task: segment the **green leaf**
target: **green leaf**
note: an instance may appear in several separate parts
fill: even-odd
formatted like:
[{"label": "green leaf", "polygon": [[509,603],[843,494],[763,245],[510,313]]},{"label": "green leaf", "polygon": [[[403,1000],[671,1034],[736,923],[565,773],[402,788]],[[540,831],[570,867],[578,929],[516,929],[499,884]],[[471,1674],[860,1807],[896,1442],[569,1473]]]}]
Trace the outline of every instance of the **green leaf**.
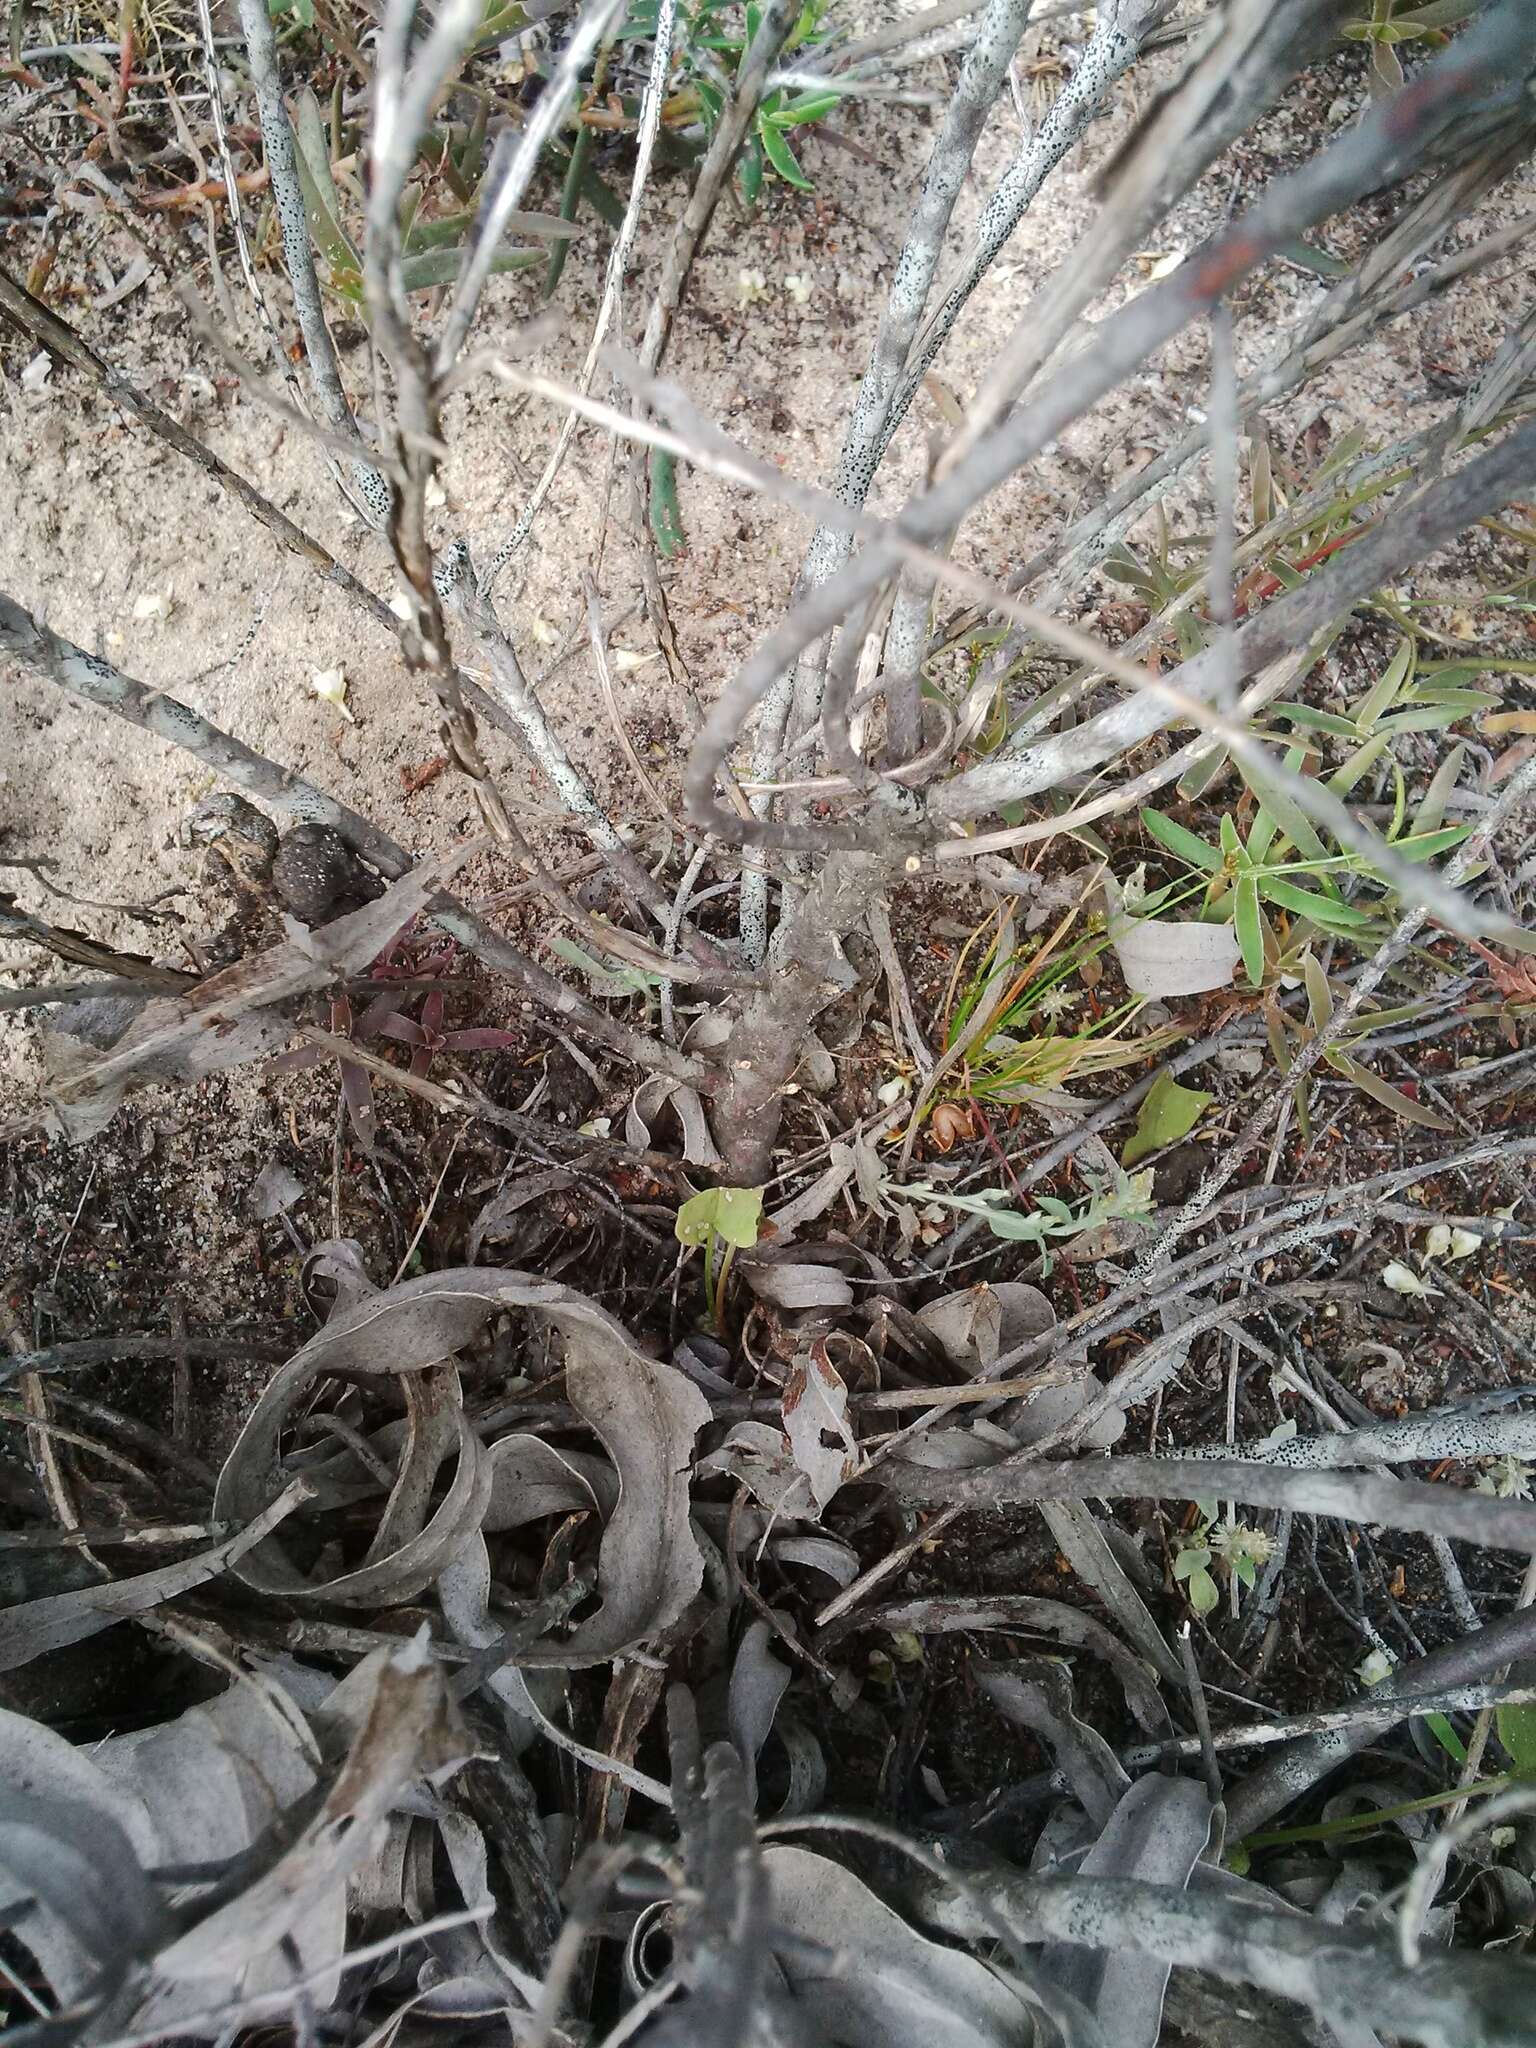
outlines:
[{"label": "green leaf", "polygon": [[1376,762],[1389,745],[1390,735],[1376,733],[1369,739],[1337,770],[1327,780],[1327,785],[1336,795],[1345,796]]},{"label": "green leaf", "polygon": [[1243,958],[1246,973],[1251,986],[1259,987],[1263,981],[1265,958],[1262,925],[1260,915],[1257,879],[1251,872],[1238,876],[1235,893],[1233,921]]},{"label": "green leaf", "polygon": [[748,205],[755,204],[759,196],[763,180],[765,159],[762,142],[754,135],[745,148],[739,161],[738,172],[744,197]]},{"label": "green leaf", "polygon": [[1208,1615],[1218,1606],[1220,1598],[1219,1589],[1208,1571],[1200,1570],[1193,1573],[1187,1581],[1186,1590],[1191,1607],[1197,1615]]},{"label": "green leaf", "polygon": [[1042,1242],[1052,1229],[1050,1216],[1039,1213],[1028,1215],[1013,1209],[994,1209],[989,1207],[984,1214],[989,1232],[998,1240],[1016,1242]]},{"label": "green leaf", "polygon": [[301,94],[296,102],[295,162],[312,240],[329,268],[331,286],[348,298],[360,299],[362,290],[361,258],[338,221],[339,208],[330,169],[329,151],[320,114],[312,94]]},{"label": "green leaf", "polygon": [[1154,809],[1146,808],[1140,812],[1142,824],[1152,837],[1187,864],[1209,873],[1218,873],[1222,865],[1222,854],[1166,815]]},{"label": "green leaf", "polygon": [[760,117],[758,127],[758,135],[763,151],[772,167],[783,180],[798,189],[809,192],[813,187],[810,180],[805,176],[787,142],[778,130]]},{"label": "green leaf", "polygon": [[[444,247],[425,250],[403,258],[400,268],[402,285],[408,293],[454,283],[458,277],[462,264],[462,252],[456,248]],[[502,249],[493,258],[490,267],[493,275],[532,267],[544,261],[543,249]]]},{"label": "green leaf", "polygon": [[1172,1571],[1175,1581],[1182,1582],[1189,1580],[1195,1573],[1205,1571],[1211,1562],[1211,1552],[1208,1547],[1192,1545],[1178,1551],[1173,1560]]},{"label": "green leaf", "polygon": [[1510,1756],[1517,1777],[1528,1780],[1536,1779],[1536,1705],[1505,1705],[1496,1707],[1496,1721],[1499,1740]]},{"label": "green leaf", "polygon": [[1200,757],[1176,785],[1179,796],[1187,801],[1202,795],[1220,779],[1230,765],[1230,751],[1224,746],[1218,746]]},{"label": "green leaf", "polygon": [[1416,653],[1415,643],[1404,637],[1381,677],[1354,710],[1355,722],[1362,731],[1370,731],[1377,720],[1395,700],[1410,674]]},{"label": "green leaf", "polygon": [[1455,1762],[1462,1765],[1466,1760],[1466,1749],[1446,1716],[1441,1713],[1430,1713],[1423,1717],[1427,1727]]},{"label": "green leaf", "polygon": [[[1412,830],[1415,838],[1431,839],[1440,828],[1448,800],[1454,791],[1467,755],[1466,743],[1458,741],[1438,766],[1412,820]],[[1413,838],[1402,844],[1413,845]]]},{"label": "green leaf", "polygon": [[1329,1064],[1363,1092],[1409,1123],[1443,1132],[1453,1131],[1454,1126],[1449,1120],[1409,1097],[1359,1062],[1340,1052],[1329,1050],[1325,1054]]},{"label": "green leaf", "polygon": [[1458,845],[1469,836],[1472,828],[1468,825],[1418,832],[1394,842],[1393,850],[1409,862],[1427,860]]},{"label": "green leaf", "polygon": [[838,106],[843,96],[842,90],[822,90],[805,94],[784,104],[768,117],[771,127],[782,129],[814,122],[823,118]]},{"label": "green leaf", "polygon": [[1214,1098],[1206,1092],[1185,1087],[1167,1072],[1159,1075],[1141,1105],[1135,1129],[1122,1154],[1121,1165],[1128,1169],[1148,1154],[1185,1137]]},{"label": "green leaf", "polygon": [[1277,256],[1329,280],[1337,280],[1352,275],[1352,265],[1324,249],[1317,248],[1299,238],[1278,246],[1275,252]]},{"label": "green leaf", "polygon": [[1283,774],[1295,772],[1302,756],[1293,749],[1283,765],[1271,762],[1267,756],[1239,758],[1238,766],[1244,780],[1282,830],[1301,851],[1315,859],[1329,859],[1328,851],[1311,821],[1293,796]]},{"label": "green leaf", "polygon": [[675,459],[668,451],[653,447],[649,456],[650,516],[651,531],[661,554],[669,560],[686,552],[686,536],[682,525],[677,493]]},{"label": "green leaf", "polygon": [[1309,950],[1302,959],[1303,976],[1308,998],[1310,1021],[1314,1029],[1320,1032],[1326,1028],[1335,1013],[1331,988],[1322,967]]},{"label": "green leaf", "polygon": [[1281,907],[1330,929],[1346,931],[1370,925],[1373,921],[1369,914],[1353,906],[1273,876],[1259,876],[1258,881],[1263,896]]},{"label": "green leaf", "polygon": [[1391,735],[1407,732],[1432,731],[1445,729],[1494,705],[1499,699],[1486,693],[1466,692],[1446,693],[1436,702],[1417,702],[1380,720],[1377,731]]},{"label": "green leaf", "polygon": [[680,1243],[691,1246],[705,1243],[713,1233],[738,1248],[748,1248],[757,1242],[762,1216],[762,1190],[754,1188],[717,1187],[697,1193],[680,1206],[675,1223],[675,1236]]},{"label": "green leaf", "polygon": [[1357,725],[1350,719],[1293,701],[1280,701],[1270,707],[1272,714],[1304,728],[1321,730],[1347,738],[1359,737]]}]

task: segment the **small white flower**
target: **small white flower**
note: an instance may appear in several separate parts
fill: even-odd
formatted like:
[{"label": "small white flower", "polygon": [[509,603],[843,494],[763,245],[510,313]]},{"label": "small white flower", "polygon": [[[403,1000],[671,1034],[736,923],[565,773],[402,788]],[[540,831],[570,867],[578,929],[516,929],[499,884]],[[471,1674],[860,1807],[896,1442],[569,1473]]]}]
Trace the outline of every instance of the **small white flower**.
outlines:
[{"label": "small white flower", "polygon": [[1268,1533],[1240,1521],[1235,1523],[1218,1522],[1209,1529],[1207,1539],[1208,1546],[1235,1566],[1244,1558],[1257,1566],[1265,1565],[1273,1554],[1274,1544]]},{"label": "small white flower", "polygon": [[1440,1295],[1442,1291],[1432,1286],[1400,1261],[1393,1260],[1382,1271],[1381,1278],[1385,1286],[1392,1291],[1406,1296],[1427,1297]]},{"label": "small white flower", "polygon": [[1371,1651],[1356,1668],[1356,1674],[1364,1686],[1373,1687],[1388,1678],[1397,1661],[1389,1651],[1379,1648]]},{"label": "small white flower", "polygon": [[898,1078],[893,1078],[881,1085],[877,1092],[877,1099],[883,1107],[892,1107],[909,1093],[906,1082]]},{"label": "small white flower", "polygon": [[796,305],[805,305],[811,298],[814,287],[810,277],[800,273],[790,273],[783,276],[783,290]]},{"label": "small white flower", "polygon": [[1476,1480],[1476,1489],[1482,1493],[1505,1499],[1514,1498],[1527,1500],[1531,1499],[1531,1483],[1536,1467],[1509,1454],[1496,1459],[1484,1461],[1492,1470],[1487,1470]]},{"label": "small white flower", "polygon": [[350,722],[357,722],[345,701],[348,686],[344,669],[340,666],[331,669],[313,672],[310,679],[311,689],[317,697],[333,706]]},{"label": "small white flower", "polygon": [[1039,1014],[1048,1021],[1056,1021],[1076,1004],[1078,997],[1059,984],[1047,990],[1039,1000],[1037,1007]]},{"label": "small white flower", "polygon": [[767,281],[764,273],[759,269],[744,267],[738,271],[736,290],[740,303],[745,306],[766,296]]}]

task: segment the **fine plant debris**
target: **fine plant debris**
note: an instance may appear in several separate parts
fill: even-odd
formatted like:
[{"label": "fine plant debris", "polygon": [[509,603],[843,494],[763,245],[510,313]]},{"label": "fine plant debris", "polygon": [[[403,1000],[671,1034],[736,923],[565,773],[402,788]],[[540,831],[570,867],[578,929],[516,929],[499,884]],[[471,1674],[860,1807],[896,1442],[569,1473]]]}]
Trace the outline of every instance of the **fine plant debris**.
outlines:
[{"label": "fine plant debris", "polygon": [[12,0],[0,65],[0,970],[0,2046],[875,2048],[1534,2048],[1536,2033],[1536,455],[1536,9],[1518,0],[336,0]]}]

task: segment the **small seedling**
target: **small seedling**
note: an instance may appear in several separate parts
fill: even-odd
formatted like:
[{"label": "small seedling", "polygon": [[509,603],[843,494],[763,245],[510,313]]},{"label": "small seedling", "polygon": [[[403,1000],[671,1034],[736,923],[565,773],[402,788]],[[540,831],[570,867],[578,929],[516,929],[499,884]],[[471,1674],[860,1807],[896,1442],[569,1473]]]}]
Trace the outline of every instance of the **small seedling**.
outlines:
[{"label": "small seedling", "polygon": [[[755,1188],[717,1187],[701,1191],[681,1204],[675,1222],[675,1238],[686,1247],[705,1247],[705,1291],[711,1318],[723,1335],[724,1291],[730,1267],[737,1250],[751,1248],[759,1239],[762,1221],[762,1190]],[[716,1271],[717,1247],[723,1244],[726,1250]]]}]

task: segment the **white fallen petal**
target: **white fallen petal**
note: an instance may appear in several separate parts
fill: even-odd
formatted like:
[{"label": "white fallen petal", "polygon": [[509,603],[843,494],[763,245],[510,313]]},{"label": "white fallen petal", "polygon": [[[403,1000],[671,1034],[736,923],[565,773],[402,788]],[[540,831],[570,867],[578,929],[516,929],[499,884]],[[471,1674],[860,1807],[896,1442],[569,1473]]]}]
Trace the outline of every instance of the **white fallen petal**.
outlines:
[{"label": "white fallen petal", "polygon": [[631,672],[660,659],[659,652],[642,653],[634,650],[621,649],[613,651],[613,667],[619,672]]},{"label": "white fallen petal", "polygon": [[1364,1686],[1373,1687],[1390,1676],[1396,1661],[1389,1651],[1375,1648],[1356,1668],[1357,1675]]},{"label": "white fallen petal", "polygon": [[1442,1291],[1432,1286],[1402,1262],[1393,1260],[1383,1270],[1381,1276],[1384,1285],[1392,1291],[1406,1296],[1425,1297],[1439,1295]]},{"label": "white fallen petal", "polygon": [[135,598],[132,609],[132,616],[135,623],[142,623],[152,618],[166,615],[168,608],[165,600],[159,593],[145,593]]},{"label": "white fallen petal", "polygon": [[1451,1232],[1449,1226],[1442,1224],[1435,1224],[1427,1234],[1424,1246],[1424,1254],[1427,1258],[1436,1259],[1444,1257],[1451,1248]]},{"label": "white fallen petal", "polygon": [[395,616],[403,621],[409,621],[414,617],[415,607],[412,598],[403,592],[398,592],[390,598],[388,608]]},{"label": "white fallen petal", "polygon": [[435,510],[444,507],[447,502],[447,492],[437,477],[433,476],[427,482],[424,494],[424,501],[427,508]]},{"label": "white fallen petal", "polygon": [[310,680],[311,688],[315,695],[335,708],[350,722],[356,722],[345,701],[348,687],[344,669],[338,666],[331,669],[313,672]]},{"label": "white fallen petal", "polygon": [[1479,1234],[1459,1227],[1451,1229],[1449,1241],[1450,1258],[1458,1260],[1468,1257],[1481,1248],[1483,1240]]}]

